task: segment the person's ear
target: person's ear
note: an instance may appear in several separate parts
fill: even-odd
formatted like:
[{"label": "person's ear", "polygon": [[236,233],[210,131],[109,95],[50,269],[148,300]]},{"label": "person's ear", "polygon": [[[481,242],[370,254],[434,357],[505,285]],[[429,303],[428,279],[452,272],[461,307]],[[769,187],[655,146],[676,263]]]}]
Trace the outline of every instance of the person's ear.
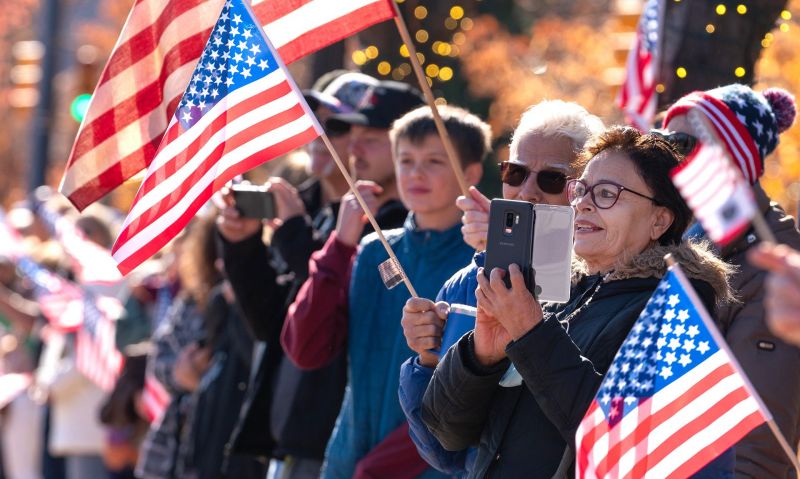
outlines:
[{"label": "person's ear", "polygon": [[480,181],[482,177],[483,173],[483,165],[479,162],[468,164],[468,166],[464,169],[464,177],[466,182],[468,186],[473,186],[477,185]]},{"label": "person's ear", "polygon": [[674,221],[674,213],[666,207],[660,206],[655,208],[651,229],[651,240],[658,240],[670,227]]}]

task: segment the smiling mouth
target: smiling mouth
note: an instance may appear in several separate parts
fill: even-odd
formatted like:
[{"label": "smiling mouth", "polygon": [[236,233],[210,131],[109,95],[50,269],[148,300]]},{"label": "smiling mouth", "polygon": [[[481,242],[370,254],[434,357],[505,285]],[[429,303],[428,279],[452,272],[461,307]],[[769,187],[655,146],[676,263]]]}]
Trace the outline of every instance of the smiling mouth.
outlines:
[{"label": "smiling mouth", "polygon": [[595,226],[581,225],[576,225],[575,227],[575,231],[578,232],[591,232],[600,231],[603,229]]}]

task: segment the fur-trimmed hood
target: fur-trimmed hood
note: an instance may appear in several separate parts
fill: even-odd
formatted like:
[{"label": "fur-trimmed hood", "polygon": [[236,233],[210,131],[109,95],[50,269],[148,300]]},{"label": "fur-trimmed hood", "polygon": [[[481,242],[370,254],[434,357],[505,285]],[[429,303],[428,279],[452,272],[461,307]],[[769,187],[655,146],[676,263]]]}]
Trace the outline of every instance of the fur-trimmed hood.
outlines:
[{"label": "fur-trimmed hood", "polygon": [[[736,267],[725,262],[715,255],[709,242],[684,241],[680,244],[667,246],[656,245],[635,256],[625,263],[617,267],[603,278],[604,282],[633,278],[662,278],[668,269],[664,256],[670,253],[689,278],[704,281],[710,284],[714,290],[719,304],[736,302],[729,280],[730,276],[736,272]],[[573,261],[573,271],[572,280],[574,284],[588,274],[586,263],[581,259],[576,257]]]}]

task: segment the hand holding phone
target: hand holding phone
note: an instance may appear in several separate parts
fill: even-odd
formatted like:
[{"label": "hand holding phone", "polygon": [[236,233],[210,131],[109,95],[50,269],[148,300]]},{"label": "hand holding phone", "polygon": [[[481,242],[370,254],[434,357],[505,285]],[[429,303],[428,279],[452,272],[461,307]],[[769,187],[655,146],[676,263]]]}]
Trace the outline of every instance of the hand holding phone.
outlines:
[{"label": "hand holding phone", "polygon": [[[534,292],[534,285],[531,265],[533,256],[534,225],[535,219],[533,204],[523,201],[513,200],[495,199],[491,201],[489,216],[489,224],[484,271],[488,279],[493,269],[499,268],[507,272],[510,264],[515,264],[519,267],[525,279],[525,283],[530,292]],[[503,279],[507,287],[511,288],[510,276],[506,274]]]}]

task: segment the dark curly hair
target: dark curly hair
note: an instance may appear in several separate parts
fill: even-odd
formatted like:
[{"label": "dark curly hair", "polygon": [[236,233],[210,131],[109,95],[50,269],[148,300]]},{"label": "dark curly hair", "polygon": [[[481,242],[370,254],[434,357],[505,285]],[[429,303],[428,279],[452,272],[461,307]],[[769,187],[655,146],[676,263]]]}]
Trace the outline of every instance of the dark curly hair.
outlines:
[{"label": "dark curly hair", "polygon": [[658,240],[661,245],[679,244],[693,216],[691,211],[670,179],[670,171],[684,159],[669,142],[655,135],[642,133],[632,127],[614,126],[591,139],[585,147],[579,160],[579,168],[583,169],[590,160],[603,151],[610,150],[622,153],[628,157],[634,165],[637,173],[652,191],[657,205],[668,209],[674,214],[674,220],[668,229]]}]

